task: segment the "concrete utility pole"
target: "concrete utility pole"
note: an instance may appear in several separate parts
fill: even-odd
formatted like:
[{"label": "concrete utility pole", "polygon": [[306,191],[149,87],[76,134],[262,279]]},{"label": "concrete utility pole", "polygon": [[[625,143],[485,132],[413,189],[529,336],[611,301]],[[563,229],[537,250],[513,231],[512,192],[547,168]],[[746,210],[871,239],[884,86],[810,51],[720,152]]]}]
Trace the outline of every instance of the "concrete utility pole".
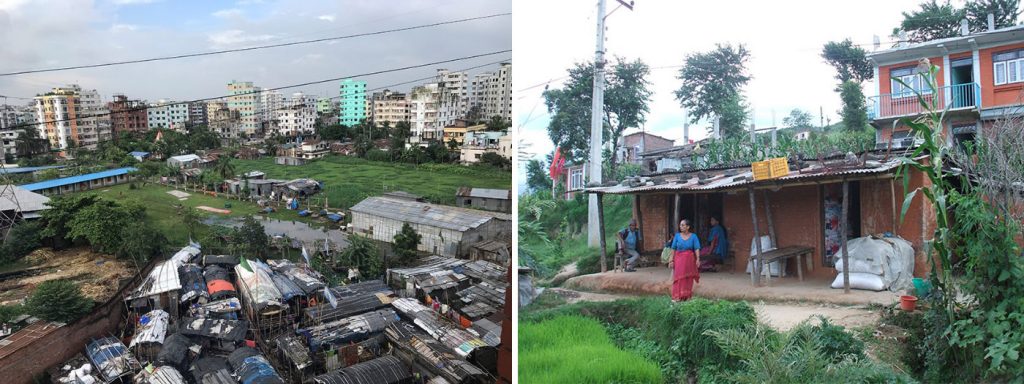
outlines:
[{"label": "concrete utility pole", "polygon": [[[598,184],[602,183],[602,154],[603,142],[602,138],[604,107],[604,42],[605,20],[610,13],[606,14],[606,0],[598,0],[596,53],[594,64],[594,81],[593,86],[589,173],[589,182]],[[599,246],[599,233],[598,196],[590,193],[589,197],[588,228],[588,246]],[[632,11],[633,3],[627,3],[622,0],[615,0]]]}]

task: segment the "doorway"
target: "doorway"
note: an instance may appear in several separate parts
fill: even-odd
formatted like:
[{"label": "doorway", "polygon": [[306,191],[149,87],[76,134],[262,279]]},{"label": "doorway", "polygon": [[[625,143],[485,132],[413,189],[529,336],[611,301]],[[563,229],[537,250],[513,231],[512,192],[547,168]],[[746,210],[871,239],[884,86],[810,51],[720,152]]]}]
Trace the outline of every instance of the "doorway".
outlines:
[{"label": "doorway", "polygon": [[[833,183],[820,186],[822,221],[822,232],[824,248],[822,265],[829,267],[835,267],[835,260],[841,249],[841,240],[840,223],[843,201],[842,183]],[[847,216],[847,241],[861,236],[860,219],[860,183],[856,181],[849,181],[849,201]]]},{"label": "doorway", "polygon": [[951,85],[950,89],[951,97],[951,109],[970,107],[975,106],[975,91],[973,75],[973,66],[972,59],[969,57],[950,61],[950,75]]}]

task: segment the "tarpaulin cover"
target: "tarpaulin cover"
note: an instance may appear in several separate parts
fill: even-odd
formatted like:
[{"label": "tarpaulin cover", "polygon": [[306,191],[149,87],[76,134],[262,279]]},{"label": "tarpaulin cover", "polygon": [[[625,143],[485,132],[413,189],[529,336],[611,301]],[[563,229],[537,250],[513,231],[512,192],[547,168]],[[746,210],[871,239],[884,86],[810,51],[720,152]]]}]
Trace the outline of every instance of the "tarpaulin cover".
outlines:
[{"label": "tarpaulin cover", "polygon": [[462,359],[450,349],[413,325],[405,322],[394,322],[387,327],[385,334],[392,345],[401,353],[407,355],[421,366],[425,367],[435,375],[444,377],[454,383],[491,383],[495,381],[483,370]]},{"label": "tarpaulin cover", "polygon": [[238,256],[226,255],[203,255],[202,259],[205,266],[214,265],[218,265],[226,267],[233,267],[239,263],[239,259]]},{"label": "tarpaulin cover", "polygon": [[285,384],[284,380],[280,377],[265,357],[258,350],[248,347],[243,347],[237,349],[229,355],[228,359],[234,372],[234,376],[238,377],[241,384]]},{"label": "tarpaulin cover", "polygon": [[132,348],[141,343],[153,343],[162,344],[164,340],[167,331],[169,316],[167,312],[157,309],[150,312],[140,317],[136,328],[137,330],[135,335],[131,341],[129,347]]},{"label": "tarpaulin cover", "polygon": [[372,335],[383,331],[388,324],[398,321],[398,317],[394,310],[389,308],[324,323],[319,323],[315,326],[297,330],[296,332],[306,337],[311,350],[315,352],[325,345],[337,345],[364,340]]},{"label": "tarpaulin cover", "polygon": [[189,301],[196,300],[203,302],[209,299],[209,294],[207,290],[207,285],[203,274],[203,270],[198,266],[194,264],[186,264],[179,267],[178,273],[180,280],[181,289],[180,302],[184,303]]},{"label": "tarpaulin cover", "polygon": [[[898,237],[884,238],[875,238],[870,236],[852,239],[848,241],[847,247],[849,251],[849,272],[865,274],[865,280],[871,279],[880,280],[882,284],[880,289],[888,289],[895,292],[909,289],[912,285],[914,262],[914,251],[911,243]],[[843,253],[841,247],[836,256],[835,268],[839,274],[836,279],[839,289],[843,287],[842,279],[844,268],[842,260]],[[856,286],[851,282],[851,288],[868,288]],[[833,282],[833,288],[837,285]]]},{"label": "tarpaulin cover", "polygon": [[201,253],[200,249],[191,245],[189,245],[184,247],[174,255],[172,256],[170,260],[174,261],[178,264],[192,263],[194,258]]},{"label": "tarpaulin cover", "polygon": [[271,276],[274,284],[281,294],[283,299],[287,301],[297,296],[305,296],[303,290],[286,276],[278,273],[273,273]]},{"label": "tarpaulin cover", "polygon": [[239,284],[239,289],[251,310],[258,313],[270,313],[279,311],[282,306],[283,297],[275,285],[270,275],[272,272],[267,265],[257,260],[245,260],[234,268]]},{"label": "tarpaulin cover", "polygon": [[130,375],[136,370],[142,367],[135,358],[129,352],[127,347],[117,339],[113,337],[108,337],[94,340],[86,346],[86,355],[96,369],[96,371],[105,382],[111,382],[125,375]]},{"label": "tarpaulin cover", "polygon": [[189,338],[179,333],[174,333],[167,337],[161,350],[157,356],[156,363],[162,365],[168,365],[180,368],[187,368],[188,349],[192,342]]},{"label": "tarpaulin cover", "polygon": [[214,356],[197,359],[190,369],[194,378],[196,383],[201,384],[235,384],[238,382],[232,378],[230,373],[231,369],[226,358]]},{"label": "tarpaulin cover", "polygon": [[381,280],[371,280],[367,281],[330,288],[335,296],[340,300],[344,300],[351,297],[380,292],[390,292],[390,288]]},{"label": "tarpaulin cover", "polygon": [[195,305],[190,309],[189,314],[193,317],[205,317],[210,314],[225,314],[239,311],[241,307],[239,300],[236,298],[227,298],[229,299],[220,300],[200,305]]},{"label": "tarpaulin cover", "polygon": [[152,296],[167,292],[176,291],[181,288],[178,272],[179,263],[173,259],[158,264],[153,268],[149,274],[131,294],[127,296],[125,300],[131,300],[136,298]]},{"label": "tarpaulin cover", "polygon": [[412,383],[414,379],[409,369],[397,358],[393,356],[386,356],[318,376],[313,381],[319,384],[401,384]]},{"label": "tarpaulin cover", "polygon": [[308,266],[299,266],[287,260],[268,260],[268,264],[276,273],[284,275],[293,283],[300,288],[306,296],[310,296],[321,290],[325,285],[319,277],[317,273],[308,269]]},{"label": "tarpaulin cover", "polygon": [[179,326],[179,331],[183,334],[189,336],[200,336],[213,338],[226,341],[241,341],[244,337],[249,325],[247,321],[241,320],[230,320],[186,317],[181,319]]},{"label": "tarpaulin cover", "polygon": [[230,272],[225,268],[215,265],[208,265],[204,271],[204,277],[207,283],[207,289],[211,299],[216,300],[237,296],[236,288],[230,281]]},{"label": "tarpaulin cover", "polygon": [[335,308],[328,304],[322,304],[317,307],[307,308],[304,311],[307,323],[327,322],[379,309],[387,306],[391,299],[382,293],[369,293],[345,298],[338,298],[338,306]]}]

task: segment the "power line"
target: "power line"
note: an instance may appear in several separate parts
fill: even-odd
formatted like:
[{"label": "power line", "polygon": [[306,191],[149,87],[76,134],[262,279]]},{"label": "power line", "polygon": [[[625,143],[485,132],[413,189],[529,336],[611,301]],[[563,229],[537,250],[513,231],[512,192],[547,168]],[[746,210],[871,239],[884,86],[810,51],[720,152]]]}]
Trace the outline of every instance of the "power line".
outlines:
[{"label": "power line", "polygon": [[[170,103],[158,106],[147,106],[127,109],[123,111],[118,111],[119,114],[144,110],[152,108],[161,108],[176,105],[218,100],[231,97],[258,94],[264,92],[293,88],[310,85],[319,84],[351,78],[360,77],[364,77],[432,66],[500,54],[512,52],[510,48],[505,50],[497,51],[420,64],[371,72],[343,76],[327,79],[288,85],[223,96],[209,97],[186,101]],[[113,111],[85,116],[55,120],[48,120],[32,123],[25,123],[8,127],[8,129],[13,129],[49,123],[54,123],[76,121],[80,119],[85,119],[113,115]]]},{"label": "power line", "polygon": [[243,48],[184,54],[151,58],[103,63],[41,69],[0,73],[1,77],[37,73],[61,71],[77,69],[103,67],[186,58],[206,56],[282,47],[362,37],[434,27],[512,15],[511,12],[459,19],[401,28],[362,33],[285,43],[273,44]]}]

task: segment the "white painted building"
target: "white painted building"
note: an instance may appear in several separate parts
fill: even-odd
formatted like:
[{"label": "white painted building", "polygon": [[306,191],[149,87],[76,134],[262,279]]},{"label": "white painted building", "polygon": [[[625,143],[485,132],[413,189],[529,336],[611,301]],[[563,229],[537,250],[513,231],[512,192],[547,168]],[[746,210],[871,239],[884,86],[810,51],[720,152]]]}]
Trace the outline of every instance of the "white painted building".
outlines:
[{"label": "white painted building", "polygon": [[147,121],[149,129],[172,129],[184,132],[190,116],[189,104],[186,102],[178,102],[161,99],[147,108]]},{"label": "white painted building", "polygon": [[466,72],[452,72],[445,69],[438,69],[435,80],[438,85],[439,91],[438,124],[442,127],[454,125],[456,120],[465,118],[469,108],[469,97],[470,97],[468,76]]},{"label": "white painted building", "polygon": [[274,124],[274,120],[278,117],[277,112],[287,105],[285,97],[278,91],[274,91],[267,89],[263,89],[259,95],[260,97],[259,114],[260,116],[259,121],[262,123],[269,123],[272,127]]},{"label": "white painted building", "polygon": [[512,70],[511,63],[502,63],[498,71],[479,74],[474,77],[470,94],[470,105],[479,107],[481,120],[487,120],[496,115],[503,117],[507,122],[511,123],[512,87]]},{"label": "white painted building", "polygon": [[277,132],[286,136],[305,135],[315,133],[315,126],[317,115],[317,100],[313,97],[308,96],[301,93],[295,93],[290,100],[281,107],[275,110],[274,119]]},{"label": "white painted building", "polygon": [[426,139],[439,138],[443,136],[443,126],[438,123],[438,111],[440,95],[440,91],[437,83],[430,83],[413,88],[410,98],[410,119],[412,127],[412,135],[420,139]]}]

